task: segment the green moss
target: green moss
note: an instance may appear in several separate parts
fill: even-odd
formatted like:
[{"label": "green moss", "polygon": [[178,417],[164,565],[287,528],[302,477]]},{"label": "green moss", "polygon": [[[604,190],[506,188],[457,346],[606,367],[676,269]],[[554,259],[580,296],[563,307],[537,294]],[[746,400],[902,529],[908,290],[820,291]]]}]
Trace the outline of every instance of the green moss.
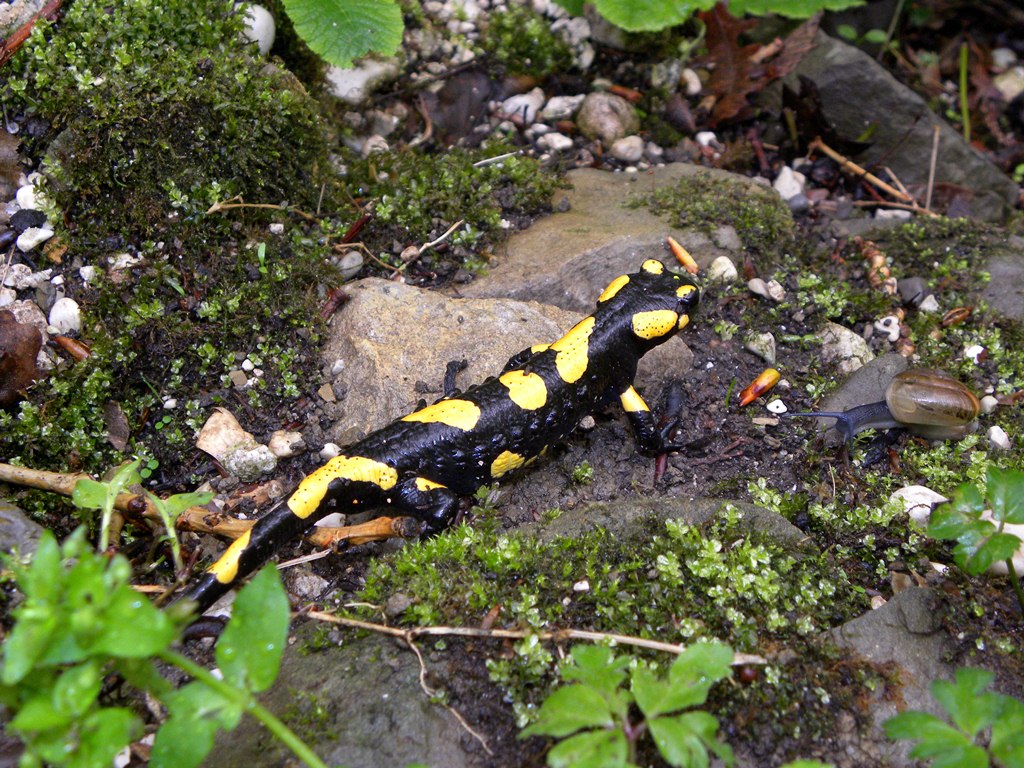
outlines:
[{"label": "green moss", "polygon": [[794,244],[794,226],[792,216],[784,201],[771,189],[720,177],[712,178],[709,174],[704,173],[681,179],[673,186],[660,189],[639,199],[638,204],[648,205],[652,211],[666,216],[679,226],[695,228],[708,234],[725,225],[733,225],[745,249],[755,254],[776,259]]},{"label": "green moss", "polygon": [[323,744],[338,739],[338,734],[331,728],[334,718],[329,705],[322,696],[318,696],[307,691],[292,689],[290,693],[290,704],[281,714],[281,719],[300,739],[310,744]]},{"label": "green moss", "polygon": [[[505,230],[501,220],[533,215],[548,209],[550,198],[559,182],[534,159],[518,155],[479,165],[474,164],[507,153],[512,148],[499,142],[477,150],[450,148],[438,154],[403,152],[373,155],[367,159],[352,159],[349,171],[354,194],[374,199],[374,228],[378,242],[424,243],[439,236],[459,219],[465,223],[451,235],[450,241],[468,269],[477,270],[485,265],[478,251],[504,238]],[[440,260],[436,251],[428,251],[419,261],[432,267]],[[402,264],[396,257],[392,257],[396,267]]]},{"label": "green moss", "polygon": [[568,44],[551,31],[551,22],[526,6],[509,4],[508,10],[491,14],[484,34],[481,38],[481,52],[492,59],[501,69],[510,74],[527,75],[541,79],[553,74],[565,72],[572,66],[573,58]]},{"label": "green moss", "polygon": [[318,172],[326,166],[326,146],[319,131],[314,103],[285,74],[272,72],[240,38],[241,16],[224,0],[202,0],[192,3],[160,3],[153,0],[116,4],[86,0],[71,5],[59,24],[39,24],[14,62],[3,92],[9,110],[15,106],[50,123],[51,131],[34,149],[45,154],[46,191],[79,244],[132,243],[171,237],[202,238],[205,234],[201,213],[214,202],[239,195],[252,202],[314,202],[319,193]]}]

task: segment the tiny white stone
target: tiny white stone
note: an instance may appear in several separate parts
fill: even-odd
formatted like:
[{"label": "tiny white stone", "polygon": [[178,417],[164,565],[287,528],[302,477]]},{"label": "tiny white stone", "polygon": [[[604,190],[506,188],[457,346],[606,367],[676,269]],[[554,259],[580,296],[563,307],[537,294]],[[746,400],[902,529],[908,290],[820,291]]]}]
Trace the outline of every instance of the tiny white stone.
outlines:
[{"label": "tiny white stone", "polygon": [[16,244],[19,250],[23,252],[27,252],[49,239],[54,235],[54,230],[44,227],[28,227],[17,237]]},{"label": "tiny white stone", "polygon": [[387,141],[383,136],[377,135],[370,135],[363,143],[361,150],[361,155],[366,158],[372,154],[385,152],[389,151],[389,145]]},{"label": "tiny white stone", "polygon": [[574,145],[573,139],[559,132],[552,132],[543,135],[536,141],[539,147],[550,152],[559,152],[572,149]]},{"label": "tiny white stone", "polygon": [[766,407],[768,411],[774,414],[782,414],[787,413],[788,409],[781,399],[776,398],[768,403]]},{"label": "tiny white stone", "polygon": [[300,432],[294,431],[276,430],[271,436],[268,442],[268,447],[273,454],[279,458],[285,458],[293,456],[300,452],[305,451],[306,447]]},{"label": "tiny white stone", "polygon": [[96,267],[91,265],[87,265],[79,268],[79,274],[83,282],[87,284],[96,277]]},{"label": "tiny white stone", "polygon": [[585,579],[574,583],[573,587],[573,591],[578,592],[582,592],[589,591],[590,587],[589,582]]},{"label": "tiny white stone", "polygon": [[4,307],[13,304],[17,299],[17,292],[9,288],[0,288],[0,307]]},{"label": "tiny white stone", "polygon": [[541,117],[548,121],[556,121],[570,118],[579,108],[585,98],[585,94],[570,96],[557,96],[553,97],[547,101],[540,113]]},{"label": "tiny white stone", "polygon": [[63,275],[56,275],[50,281],[52,285],[56,286],[60,286],[64,285],[65,280]]},{"label": "tiny white stone", "polygon": [[900,323],[898,317],[892,315],[881,318],[874,322],[874,330],[882,335],[887,336],[889,342],[896,342],[900,334]]},{"label": "tiny white stone", "polygon": [[919,311],[931,313],[939,311],[940,307],[936,298],[933,294],[930,294],[924,298],[918,306]]},{"label": "tiny white stone", "polygon": [[340,374],[345,368],[345,361],[340,358],[334,361],[331,366],[330,373],[331,376],[334,377]]},{"label": "tiny white stone", "polygon": [[805,175],[792,169],[788,166],[783,166],[772,185],[782,198],[787,201],[799,194],[804,192],[806,181]]},{"label": "tiny white stone", "polygon": [[898,209],[888,209],[880,208],[875,211],[875,218],[883,220],[908,220],[912,217],[912,212],[908,210]]},{"label": "tiny white stone", "polygon": [[503,115],[513,119],[527,126],[535,122],[539,111],[544,104],[545,95],[542,89],[538,87],[526,93],[516,95],[504,100],[501,105],[500,111]]},{"label": "tiny white stone", "polygon": [[639,161],[643,157],[644,141],[639,135],[630,135],[614,141],[610,149],[610,154],[618,160],[629,163],[634,163]]},{"label": "tiny white stone", "polygon": [[269,230],[271,234],[277,235],[281,235],[285,232],[285,227],[283,223],[279,222],[274,222],[269,225]]},{"label": "tiny white stone", "polygon": [[3,285],[19,290],[33,289],[45,282],[49,281],[52,273],[51,269],[44,270],[40,272],[33,272],[29,266],[24,264],[14,264],[9,266],[4,280]]},{"label": "tiny white stone", "polygon": [[719,256],[713,260],[708,269],[707,274],[707,281],[714,283],[730,283],[734,281],[738,278],[738,271],[735,265],[729,257],[725,256]]},{"label": "tiny white stone", "polygon": [[898,501],[902,503],[907,514],[914,522],[923,527],[927,525],[933,507],[937,504],[947,501],[946,497],[924,486],[918,485],[902,487],[890,495],[890,501]]},{"label": "tiny white stone", "polygon": [[759,357],[770,365],[774,364],[776,360],[776,344],[774,336],[769,332],[762,333],[753,333],[748,336],[745,343],[745,349],[746,349]]},{"label": "tiny white stone", "polygon": [[142,256],[134,256],[128,253],[121,253],[108,258],[108,262],[111,266],[111,270],[116,271],[132,267],[142,261]]},{"label": "tiny white stone", "polygon": [[324,444],[323,448],[319,452],[319,456],[321,460],[326,461],[336,457],[341,454],[341,448],[335,443],[328,442]]},{"label": "tiny white stone", "polygon": [[964,353],[964,358],[972,360],[977,365],[980,355],[985,352],[985,348],[983,346],[975,344],[976,345],[971,345],[965,348]]},{"label": "tiny white stone", "polygon": [[691,96],[696,96],[701,93],[703,86],[699,76],[692,68],[684,68],[681,73],[680,78],[680,82],[684,85],[685,89],[686,95]]},{"label": "tiny white stone", "polygon": [[256,42],[261,55],[266,55],[273,45],[276,31],[274,17],[266,8],[257,4],[246,4],[245,9],[245,37],[252,42]]},{"label": "tiny white stone", "polygon": [[55,327],[60,335],[79,331],[81,327],[81,312],[78,304],[73,299],[65,297],[57,300],[50,311],[48,321],[50,326]]},{"label": "tiny white stone", "polygon": [[781,302],[785,297],[785,289],[775,280],[765,281],[761,278],[752,278],[747,285],[749,290],[756,295],[769,299],[775,302]]},{"label": "tiny white stone", "polygon": [[1016,53],[1011,49],[1004,47],[992,49],[990,53],[993,66],[1002,69],[1011,66],[1016,62],[1018,58]]},{"label": "tiny white stone", "polygon": [[20,208],[28,210],[38,210],[38,202],[34,184],[27,184],[18,188],[15,198],[16,203]]},{"label": "tiny white stone", "polygon": [[980,399],[980,410],[982,414],[989,414],[995,411],[999,404],[997,399],[991,395],[986,395]]},{"label": "tiny white stone", "polygon": [[696,142],[701,146],[706,147],[716,146],[719,144],[715,133],[710,131],[703,131],[697,133],[695,137]]},{"label": "tiny white stone", "polygon": [[1005,451],[1009,450],[1011,446],[1010,440],[1006,432],[999,425],[993,425],[987,432],[987,436],[989,440],[991,447],[996,450]]},{"label": "tiny white stone", "polygon": [[766,286],[769,298],[778,303],[783,301],[786,295],[785,290],[781,284],[776,280],[772,279],[767,282]]},{"label": "tiny white stone", "polygon": [[163,408],[167,410],[174,410],[177,406],[177,399],[173,398],[167,398],[163,403]]},{"label": "tiny white stone", "polygon": [[316,527],[340,527],[345,525],[346,517],[341,513],[336,512],[328,515],[319,520],[315,524]]},{"label": "tiny white stone", "polygon": [[246,371],[252,371],[255,367],[254,363],[250,359],[246,358],[241,362],[241,368]]}]

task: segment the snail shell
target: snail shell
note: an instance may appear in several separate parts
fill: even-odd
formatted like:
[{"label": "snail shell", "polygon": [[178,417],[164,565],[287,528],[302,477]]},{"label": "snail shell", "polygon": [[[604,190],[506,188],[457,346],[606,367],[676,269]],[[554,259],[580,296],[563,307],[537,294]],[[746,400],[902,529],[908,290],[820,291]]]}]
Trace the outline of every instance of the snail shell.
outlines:
[{"label": "snail shell", "polygon": [[979,400],[965,385],[942,371],[927,369],[916,369],[902,372],[894,377],[886,390],[886,403],[893,417],[917,434],[934,439],[949,439],[962,437],[974,431],[980,408]]}]

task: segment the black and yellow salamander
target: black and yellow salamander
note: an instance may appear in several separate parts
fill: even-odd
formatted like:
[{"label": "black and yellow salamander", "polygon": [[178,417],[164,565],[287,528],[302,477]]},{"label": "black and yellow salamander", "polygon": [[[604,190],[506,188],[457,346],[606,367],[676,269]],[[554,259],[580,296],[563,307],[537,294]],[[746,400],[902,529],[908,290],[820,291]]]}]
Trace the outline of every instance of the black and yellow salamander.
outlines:
[{"label": "black and yellow salamander", "polygon": [[275,549],[333,511],[362,510],[387,505],[426,522],[428,531],[438,531],[450,523],[457,511],[459,499],[527,464],[548,446],[570,434],[582,419],[617,396],[631,423],[641,451],[656,454],[678,449],[666,438],[672,425],[659,430],[647,405],[632,385],[641,356],[686,326],[699,300],[699,290],[690,278],[668,270],[659,260],[644,260],[639,272],[615,278],[598,298],[596,310],[553,343],[534,346],[512,357],[501,374],[463,392],[449,391],[435,403],[422,407],[360,440],[307,476],[285,503],[270,512],[231,545],[185,596],[204,609],[265,561]]}]

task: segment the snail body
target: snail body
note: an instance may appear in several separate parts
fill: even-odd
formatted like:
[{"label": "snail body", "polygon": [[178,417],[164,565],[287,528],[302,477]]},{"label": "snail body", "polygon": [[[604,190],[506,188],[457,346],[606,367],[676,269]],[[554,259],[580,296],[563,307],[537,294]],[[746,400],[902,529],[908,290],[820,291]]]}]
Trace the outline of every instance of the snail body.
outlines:
[{"label": "snail body", "polygon": [[836,419],[836,429],[851,443],[855,435],[867,429],[883,429],[902,428],[927,439],[938,440],[959,439],[975,431],[980,407],[977,397],[964,385],[945,372],[929,369],[914,369],[898,373],[887,386],[885,400],[855,407],[841,412],[812,412],[785,414],[796,417],[827,417]]}]

